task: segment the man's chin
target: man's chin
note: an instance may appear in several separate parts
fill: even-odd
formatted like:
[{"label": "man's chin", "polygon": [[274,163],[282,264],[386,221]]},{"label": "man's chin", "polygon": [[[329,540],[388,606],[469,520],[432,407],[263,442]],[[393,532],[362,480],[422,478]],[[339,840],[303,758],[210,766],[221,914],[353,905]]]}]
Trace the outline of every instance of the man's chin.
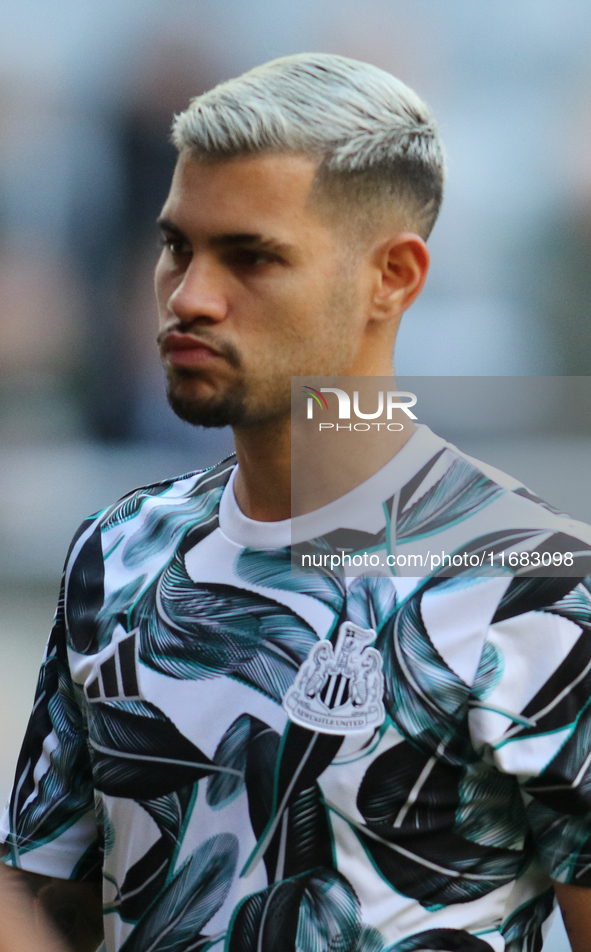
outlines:
[{"label": "man's chin", "polygon": [[245,414],[244,397],[242,393],[231,394],[220,397],[211,397],[207,399],[199,399],[181,394],[170,388],[167,394],[169,403],[176,416],[192,425],[210,428],[219,428],[227,426],[238,426],[244,422]]}]

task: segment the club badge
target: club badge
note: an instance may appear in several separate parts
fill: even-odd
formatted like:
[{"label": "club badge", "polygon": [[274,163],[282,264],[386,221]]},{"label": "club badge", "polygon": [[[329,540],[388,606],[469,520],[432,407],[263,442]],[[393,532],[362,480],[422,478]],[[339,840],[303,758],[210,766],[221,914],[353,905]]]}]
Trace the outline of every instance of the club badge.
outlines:
[{"label": "club badge", "polygon": [[340,627],[335,647],[328,641],[321,641],[314,646],[305,662],[301,666],[293,684],[284,695],[283,706],[292,722],[325,734],[351,734],[380,726],[386,717],[382,699],[384,686],[382,658],[378,650],[371,646],[377,635],[372,629],[363,629],[351,622],[344,622]]}]

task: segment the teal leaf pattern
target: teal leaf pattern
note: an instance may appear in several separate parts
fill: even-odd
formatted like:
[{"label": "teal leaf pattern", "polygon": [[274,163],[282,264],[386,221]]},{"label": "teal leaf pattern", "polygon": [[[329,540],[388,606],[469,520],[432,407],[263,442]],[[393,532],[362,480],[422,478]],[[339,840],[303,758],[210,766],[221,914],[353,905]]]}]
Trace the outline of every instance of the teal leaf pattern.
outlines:
[{"label": "teal leaf pattern", "polygon": [[90,655],[99,651],[108,644],[108,637],[98,624],[97,617],[104,603],[104,585],[105,571],[103,558],[101,525],[99,520],[85,540],[72,564],[66,579],[65,598],[65,622],[69,645],[77,652]]},{"label": "teal leaf pattern", "polygon": [[522,855],[499,844],[482,843],[466,835],[456,817],[464,768],[442,762],[415,749],[407,742],[396,745],[377,757],[368,768],[359,789],[357,804],[366,826],[353,822],[353,828],[381,875],[401,893],[413,897],[427,907],[465,902],[486,894],[515,877],[522,860]]},{"label": "teal leaf pattern", "polygon": [[[68,669],[63,628],[63,602],[60,598],[56,620],[41,671],[34,706],[22,751],[17,764],[14,789],[9,806],[11,832],[7,842],[13,856],[28,851],[54,839],[93,809],[94,799],[90,766],[82,719]],[[44,739],[54,732],[58,742],[49,755],[49,766],[37,781],[35,771],[42,754]]]},{"label": "teal leaf pattern", "polygon": [[171,846],[176,846],[181,828],[196,792],[193,784],[188,784],[163,795],[150,799],[141,799],[136,802],[152,817]]},{"label": "teal leaf pattern", "polygon": [[[525,807],[519,785],[514,777],[503,773],[481,761],[466,768],[460,780],[458,791],[459,800],[454,827],[455,833],[484,846],[521,850],[524,846],[524,830],[526,826]],[[486,803],[486,823],[483,822],[484,806]]]},{"label": "teal leaf pattern", "polygon": [[127,869],[123,883],[119,886],[113,879],[112,883],[116,888],[116,897],[104,907],[104,913],[109,914],[117,912],[123,921],[135,923],[160,893],[166,884],[171,861],[171,852],[165,838],[161,836],[146,851],[140,858]]},{"label": "teal leaf pattern", "polygon": [[319,864],[329,867],[334,866],[331,831],[326,808],[318,784],[314,783],[308,788],[299,792],[282,814],[283,824],[278,830],[275,838],[265,856],[265,862],[270,880],[275,881],[300,874]]},{"label": "teal leaf pattern", "polygon": [[145,501],[155,496],[162,495],[167,492],[176,480],[168,480],[143,487],[124,496],[111,509],[102,523],[103,531],[107,531],[130,520],[139,514]]},{"label": "teal leaf pattern", "polygon": [[[230,726],[221,739],[213,758],[215,764],[226,768],[228,772],[211,775],[207,783],[207,802],[215,808],[220,808],[244,791],[247,792],[250,817],[254,834],[258,841],[266,834],[270,820],[275,816],[274,807],[277,792],[275,786],[280,736],[265,723],[249,715],[242,715]],[[331,866],[333,862],[331,833],[326,809],[317,783],[309,777],[303,788],[296,787],[281,813],[281,823],[276,825],[272,835],[264,838],[266,844],[263,857],[270,881],[297,875],[318,864]]]},{"label": "teal leaf pattern", "polygon": [[536,842],[536,850],[544,866],[556,881],[587,887],[591,886],[591,877],[588,864],[581,864],[580,857],[586,857],[591,849],[591,837],[587,831],[587,823],[582,828],[581,815],[565,815],[552,809],[543,802],[537,793],[528,805],[527,810],[528,823]]},{"label": "teal leaf pattern", "polygon": [[591,602],[590,579],[585,579],[574,587],[550,606],[543,608],[546,612],[559,615],[583,626],[588,629],[591,617]]},{"label": "teal leaf pattern", "polygon": [[95,806],[94,810],[97,826],[102,842],[105,856],[108,856],[112,851],[115,845],[116,837],[116,831],[114,826],[110,819],[105,807],[103,799],[99,794],[95,794]]},{"label": "teal leaf pattern", "polygon": [[142,574],[108,596],[100,610],[96,613],[97,639],[99,644],[106,645],[110,642],[115,628],[119,624],[125,629],[127,625],[127,612],[130,604],[134,602],[146,584],[147,576]]},{"label": "teal leaf pattern", "polygon": [[[376,644],[383,656],[386,688],[384,698],[386,709],[393,721],[404,736],[413,738],[414,743],[432,751],[438,748],[449,761],[462,762],[472,757],[466,714],[469,701],[469,687],[445,662],[430,640],[421,615],[421,600],[426,589],[426,585],[405,601],[397,612],[389,618],[379,633]],[[460,586],[467,583],[462,578],[455,580],[434,580],[432,584],[442,584]]]},{"label": "teal leaf pattern", "polygon": [[81,882],[89,882],[102,883],[102,863],[103,855],[98,838],[86,848],[76,864],[73,871],[71,878]]},{"label": "teal leaf pattern", "polygon": [[108,912],[117,911],[123,920],[134,922],[138,920],[146,909],[159,894],[168,881],[182,836],[183,826],[192,808],[197,791],[196,783],[152,800],[138,800],[137,803],[154,819],[162,834],[137,861],[128,868],[122,885],[117,888],[116,899],[108,906]]},{"label": "teal leaf pattern", "polygon": [[230,834],[218,834],[201,844],[194,852],[141,918],[131,934],[121,948],[121,952],[187,952],[198,944],[202,929],[222,905],[229,892],[237,862],[238,844],[236,837]]},{"label": "teal leaf pattern", "polygon": [[381,630],[386,622],[392,617],[397,607],[396,591],[391,578],[381,577],[360,578],[354,579],[347,594],[347,618],[362,628],[371,628],[377,632]]},{"label": "teal leaf pattern", "polygon": [[[504,922],[501,930],[506,943],[506,948],[511,952],[519,952],[523,949],[527,952],[531,952],[538,947],[537,943],[541,941],[540,929],[544,922],[552,912],[555,900],[554,890],[550,888],[541,894],[519,906]],[[524,945],[524,938],[530,936],[531,944]]]},{"label": "teal leaf pattern", "polygon": [[[306,796],[306,792],[315,787],[317,779],[331,762],[343,741],[343,736],[321,734],[310,731],[289,721],[282,738],[275,769],[272,809],[266,826],[244,868],[243,875],[252,869],[268,852],[273,846],[274,839],[280,834],[282,825],[289,823],[288,817],[292,807],[297,808],[298,798]],[[315,806],[317,828],[319,833],[317,846],[320,850],[326,844],[327,832],[323,837],[321,813],[314,795],[310,794],[311,801]]]},{"label": "teal leaf pattern", "polygon": [[562,814],[586,816],[589,810],[588,804],[591,793],[591,701],[587,700],[586,706],[577,719],[577,730],[573,731],[557,753],[544,768],[537,777],[530,778],[524,785],[525,790],[536,797],[536,801]]},{"label": "teal leaf pattern", "polygon": [[228,585],[211,583],[196,584],[188,577],[181,552],[177,554],[170,565],[139,600],[134,609],[133,622],[140,631],[140,659],[144,664],[170,677],[194,679],[211,677],[224,674],[240,679],[279,703],[318,637],[308,624],[288,608],[260,595]]},{"label": "teal leaf pattern", "polygon": [[384,946],[384,940],[380,932],[374,928],[366,925],[361,927],[356,939],[355,952],[383,952]]},{"label": "teal leaf pattern", "polygon": [[[591,691],[591,640],[588,636],[589,626],[586,622],[581,624],[582,630],[581,635],[550,677],[520,713],[531,722],[529,726],[516,727],[511,731],[512,739],[520,739],[538,734],[548,733],[575,726],[575,722],[581,721],[575,739],[575,746],[578,742],[578,737],[582,736],[583,742],[576,761],[566,767],[571,782],[578,773],[586,756],[585,743],[588,738],[588,725],[585,711]],[[552,764],[546,765],[543,785],[548,786],[549,774],[559,774],[565,763],[565,758],[559,758],[552,768]],[[573,754],[571,746],[568,754]]]},{"label": "teal leaf pattern", "polygon": [[[228,728],[221,739],[213,758],[214,765],[225,768],[223,773],[210,775],[207,786],[207,802],[215,808],[221,808],[245,790],[247,794],[249,813],[254,834],[258,842],[257,853],[264,861],[270,881],[299,874],[322,861],[322,865],[333,865],[331,832],[326,808],[318,785],[315,781],[316,769],[301,772],[301,782],[293,784],[287,792],[282,785],[277,788],[277,777],[281,739],[279,734],[262,721],[249,715],[242,715]],[[278,798],[283,800],[278,811],[277,806]]]},{"label": "teal leaf pattern", "polygon": [[463,930],[449,929],[430,929],[412,935],[389,947],[383,952],[490,952],[491,945],[482,939]]},{"label": "teal leaf pattern", "polygon": [[329,952],[349,952],[356,949],[361,930],[359,903],[349,883],[335,871],[319,868],[303,875],[279,882],[245,899],[238,908],[234,918],[227,946],[228,952]]},{"label": "teal leaf pattern", "polygon": [[494,689],[501,680],[504,668],[504,659],[501,651],[491,642],[487,641],[484,647],[477,672],[476,677],[472,686],[472,695],[479,701],[484,700]]},{"label": "teal leaf pattern", "polygon": [[544,577],[537,577],[515,577],[512,581],[499,604],[493,619],[494,623],[532,611],[543,610],[561,600],[571,592],[579,584],[580,579],[568,576]]},{"label": "teal leaf pattern", "polygon": [[119,796],[141,800],[160,797],[220,769],[203,752],[184,737],[170,719],[151,703],[136,700],[136,702],[113,702],[90,705],[89,736],[94,782],[97,789],[112,796]]},{"label": "teal leaf pattern", "polygon": [[139,530],[131,535],[123,550],[123,562],[129,568],[140,567],[160,550],[168,550],[182,541],[189,529],[195,526],[214,528],[217,524],[217,509],[222,491],[220,486],[207,492],[198,492],[194,495],[189,493],[182,501],[174,500],[173,504],[163,505],[152,510]]},{"label": "teal leaf pattern", "polygon": [[207,802],[214,807],[220,807],[239,794],[245,787],[245,775],[247,760],[248,746],[251,736],[253,718],[246,714],[240,716],[227,730],[222,737],[214,754],[213,761],[216,765],[230,768],[231,772],[225,772],[210,776],[207,786]]},{"label": "teal leaf pattern", "polygon": [[251,584],[297,592],[313,597],[333,610],[337,614],[341,611],[345,594],[343,579],[328,573],[324,574],[317,570],[301,577],[292,574],[291,552],[288,548],[268,550],[256,550],[245,547],[235,560],[235,569],[238,576]]},{"label": "teal leaf pattern", "polygon": [[[411,505],[399,509],[397,516],[397,539],[408,541],[434,533],[479,510],[504,492],[502,488],[490,480],[465,459],[457,458],[451,464],[443,476]],[[422,480],[417,477],[416,481],[419,486]],[[427,476],[426,472],[419,475]]]},{"label": "teal leaf pattern", "polygon": [[[463,557],[464,552],[469,556],[476,555],[483,559],[483,567],[476,570],[476,574],[480,577],[484,577],[490,565],[490,559],[491,553],[496,559],[493,575],[501,571],[499,559],[500,554],[510,548],[539,537],[539,530],[512,528],[479,535],[461,546],[460,553]],[[448,577],[452,578],[462,576],[469,578],[475,570],[461,566],[451,567],[447,564],[437,570],[434,574],[434,578]],[[512,575],[513,571],[506,567],[507,574]]]}]

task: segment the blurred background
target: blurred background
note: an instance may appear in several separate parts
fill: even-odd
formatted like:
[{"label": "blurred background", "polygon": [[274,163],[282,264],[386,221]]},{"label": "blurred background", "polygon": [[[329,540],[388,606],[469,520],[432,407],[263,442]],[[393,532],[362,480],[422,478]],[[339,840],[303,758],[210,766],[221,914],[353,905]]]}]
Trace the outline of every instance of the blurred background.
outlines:
[{"label": "blurred background", "polygon": [[[498,0],[493,4],[438,0],[67,0],[4,0],[0,12],[0,658],[0,801],[6,795],[52,613],[65,549],[80,519],[137,484],[212,463],[230,450],[225,431],[200,431],[178,421],[167,406],[156,350],[151,274],[157,253],[154,220],[166,195],[175,156],[167,138],[171,117],[194,95],[269,58],[311,49],[363,58],[394,73],[422,94],[436,112],[449,155],[447,200],[430,243],[433,263],[427,289],[403,321],[396,366],[401,375],[578,377],[583,397],[560,413],[540,414],[544,384],[537,400],[526,400],[508,430],[506,404],[493,395],[447,429],[463,448],[510,471],[575,516],[591,520],[586,478],[591,462],[587,376],[591,365],[591,7],[587,0]],[[548,952],[558,952],[565,940],[557,931],[547,943]]]}]

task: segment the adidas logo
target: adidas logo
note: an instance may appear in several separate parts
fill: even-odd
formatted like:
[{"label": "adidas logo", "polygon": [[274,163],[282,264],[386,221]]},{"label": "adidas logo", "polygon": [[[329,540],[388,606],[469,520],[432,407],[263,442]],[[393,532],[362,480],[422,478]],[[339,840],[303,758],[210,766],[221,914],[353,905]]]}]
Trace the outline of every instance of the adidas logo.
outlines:
[{"label": "adidas logo", "polygon": [[139,690],[136,670],[137,658],[137,630],[126,638],[117,643],[112,654],[101,663],[100,672],[86,687],[86,694],[89,701],[124,699],[137,699],[141,697]]}]

